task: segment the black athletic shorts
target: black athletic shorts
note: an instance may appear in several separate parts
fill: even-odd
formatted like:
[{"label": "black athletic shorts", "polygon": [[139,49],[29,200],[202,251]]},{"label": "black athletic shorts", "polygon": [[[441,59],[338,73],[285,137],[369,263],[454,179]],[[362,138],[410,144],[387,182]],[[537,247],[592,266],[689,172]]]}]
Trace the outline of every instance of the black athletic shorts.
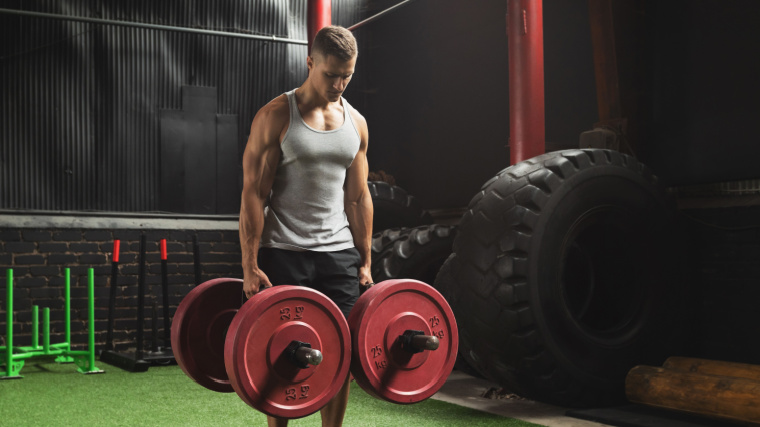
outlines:
[{"label": "black athletic shorts", "polygon": [[347,318],[360,293],[358,275],[361,264],[361,257],[357,249],[353,248],[332,252],[296,251],[265,247],[260,249],[258,255],[258,266],[268,277],[272,285],[294,285],[305,286],[316,290],[324,294],[336,304]]}]

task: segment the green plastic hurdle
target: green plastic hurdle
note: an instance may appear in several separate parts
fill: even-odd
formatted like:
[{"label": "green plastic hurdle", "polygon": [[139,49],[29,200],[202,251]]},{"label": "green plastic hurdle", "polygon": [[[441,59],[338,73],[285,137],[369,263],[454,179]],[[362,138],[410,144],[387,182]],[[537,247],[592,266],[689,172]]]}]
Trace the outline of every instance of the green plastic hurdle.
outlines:
[{"label": "green plastic hurdle", "polygon": [[78,367],[77,371],[86,374],[92,374],[105,372],[95,366],[94,323],[94,271],[91,267],[88,271],[88,333],[89,337],[88,350],[82,351],[71,351],[70,290],[70,268],[65,268],[65,342],[53,344],[50,343],[50,308],[43,308],[43,343],[39,346],[39,310],[37,305],[32,307],[32,346],[13,347],[13,270],[8,268],[6,279],[7,284],[6,317],[6,346],[0,346],[0,353],[5,364],[4,374],[0,379],[15,379],[24,377],[20,374],[26,360],[34,357],[45,356],[58,356],[55,361],[61,363],[67,363],[74,362]]}]

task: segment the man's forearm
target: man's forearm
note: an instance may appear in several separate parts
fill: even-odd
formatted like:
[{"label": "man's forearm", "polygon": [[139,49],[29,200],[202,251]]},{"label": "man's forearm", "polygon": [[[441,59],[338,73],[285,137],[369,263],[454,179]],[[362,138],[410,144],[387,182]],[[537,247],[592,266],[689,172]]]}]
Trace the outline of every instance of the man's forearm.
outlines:
[{"label": "man's forearm", "polygon": [[369,267],[371,263],[371,243],[372,231],[373,209],[371,198],[367,192],[364,197],[357,201],[348,203],[346,207],[346,211],[355,246],[362,258],[363,265]]},{"label": "man's forearm", "polygon": [[239,228],[242,257],[242,265],[245,276],[258,268],[257,257],[261,236],[263,229],[263,201],[254,195],[247,196],[244,192],[241,204],[241,209],[239,221]]}]

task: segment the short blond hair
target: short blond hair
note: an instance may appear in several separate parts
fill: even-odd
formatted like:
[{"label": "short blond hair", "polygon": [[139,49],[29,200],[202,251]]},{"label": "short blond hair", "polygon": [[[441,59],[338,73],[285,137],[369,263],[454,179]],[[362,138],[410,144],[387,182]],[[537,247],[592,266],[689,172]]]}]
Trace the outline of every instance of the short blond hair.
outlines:
[{"label": "short blond hair", "polygon": [[358,53],[356,40],[351,32],[345,28],[340,26],[326,26],[319,31],[316,35],[313,42],[311,55],[313,59],[316,53],[326,57],[332,55],[343,61],[347,61],[356,57]]}]

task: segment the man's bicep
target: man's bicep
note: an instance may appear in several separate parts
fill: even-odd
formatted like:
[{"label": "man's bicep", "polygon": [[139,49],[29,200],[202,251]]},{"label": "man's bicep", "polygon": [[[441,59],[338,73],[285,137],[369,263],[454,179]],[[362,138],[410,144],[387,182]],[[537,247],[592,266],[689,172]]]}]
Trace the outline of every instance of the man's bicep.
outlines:
[{"label": "man's bicep", "polygon": [[353,202],[359,201],[363,196],[368,196],[368,189],[367,182],[369,171],[367,156],[368,148],[368,129],[366,121],[357,111],[353,110],[355,122],[359,131],[360,139],[360,146],[355,158],[348,171],[346,194],[347,200]]},{"label": "man's bicep", "polygon": [[358,201],[363,196],[365,191],[367,191],[368,165],[366,151],[360,150],[357,154],[347,173],[346,192],[347,200],[353,202]]},{"label": "man's bicep", "polygon": [[270,187],[273,180],[279,158],[279,138],[271,119],[267,115],[257,114],[251,126],[251,132],[244,153],[243,164],[245,185],[252,185],[254,190],[262,190],[262,187]]}]

